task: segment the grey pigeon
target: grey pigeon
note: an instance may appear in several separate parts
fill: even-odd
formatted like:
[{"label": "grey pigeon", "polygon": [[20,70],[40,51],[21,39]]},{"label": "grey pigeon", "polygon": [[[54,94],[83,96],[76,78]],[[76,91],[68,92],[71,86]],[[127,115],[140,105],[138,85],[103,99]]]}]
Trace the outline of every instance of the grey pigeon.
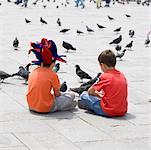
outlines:
[{"label": "grey pigeon", "polygon": [[78,35],[85,33],[79,30],[75,31],[78,33],[76,34],[80,34]]},{"label": "grey pigeon", "polygon": [[47,23],[41,16],[40,18],[40,22],[44,24],[48,24]]},{"label": "grey pigeon", "polygon": [[122,40],[122,35],[119,36],[119,37],[115,39],[111,42],[108,44],[119,44]]},{"label": "grey pigeon", "polygon": [[12,75],[9,74],[5,72],[0,70],[0,81],[2,81],[3,83],[4,79],[5,79],[12,76]]},{"label": "grey pigeon", "polygon": [[125,14],[126,17],[129,18],[131,17],[131,15]]},{"label": "grey pigeon", "polygon": [[18,76],[24,78],[25,80],[25,84],[28,80],[28,78],[30,71],[29,73],[29,68],[31,64],[30,63],[25,66],[27,67],[19,66],[19,71],[16,73],[12,74],[12,78],[14,76]]},{"label": "grey pigeon", "polygon": [[116,20],[112,17],[108,16],[108,19],[111,20]]},{"label": "grey pigeon", "polygon": [[71,29],[64,29],[60,30],[60,33],[65,33],[69,31]]},{"label": "grey pigeon", "polygon": [[56,63],[54,67],[53,66],[53,71],[57,73],[60,69],[60,63]]},{"label": "grey pigeon", "polygon": [[58,27],[59,26],[61,26],[61,22],[59,17],[57,20]]},{"label": "grey pigeon", "polygon": [[93,32],[95,31],[87,26],[86,27],[87,31],[89,32]]},{"label": "grey pigeon", "polygon": [[65,81],[61,84],[60,91],[62,92],[66,92],[67,90],[67,85]]},{"label": "grey pigeon", "polygon": [[133,37],[135,33],[135,31],[131,29],[130,31],[129,29],[129,34],[130,38],[134,38]]},{"label": "grey pigeon", "polygon": [[30,23],[32,22],[26,18],[25,17],[25,21],[27,24]]},{"label": "grey pigeon", "polygon": [[122,58],[124,55],[126,51],[126,49],[125,49],[122,51],[123,52],[119,54],[119,52],[116,56],[116,58],[120,58],[121,61],[122,59]]},{"label": "grey pigeon", "polygon": [[120,27],[116,29],[115,28],[114,32],[119,33],[121,31],[121,27]]},{"label": "grey pigeon", "polygon": [[130,43],[125,46],[125,48],[131,49],[133,45],[133,41],[130,42]]},{"label": "grey pigeon", "polygon": [[63,41],[62,45],[67,51],[68,52],[70,50],[74,50],[75,52],[76,48],[74,48],[71,44],[64,41]]},{"label": "grey pigeon", "polygon": [[115,49],[117,52],[121,50],[121,46],[120,45],[116,45]]},{"label": "grey pigeon", "polygon": [[13,42],[14,51],[15,50],[17,50],[19,45],[19,40],[16,38],[18,37],[16,37]]},{"label": "grey pigeon", "polygon": [[97,25],[99,29],[102,29],[107,28],[101,25],[97,24]]},{"label": "grey pigeon", "polygon": [[86,79],[92,79],[92,77],[82,70],[81,69],[79,65],[75,65],[76,69],[76,73],[78,77],[79,76],[81,80]]},{"label": "grey pigeon", "polygon": [[147,48],[150,42],[150,40],[148,36],[147,39],[146,38],[145,43],[145,44]]}]

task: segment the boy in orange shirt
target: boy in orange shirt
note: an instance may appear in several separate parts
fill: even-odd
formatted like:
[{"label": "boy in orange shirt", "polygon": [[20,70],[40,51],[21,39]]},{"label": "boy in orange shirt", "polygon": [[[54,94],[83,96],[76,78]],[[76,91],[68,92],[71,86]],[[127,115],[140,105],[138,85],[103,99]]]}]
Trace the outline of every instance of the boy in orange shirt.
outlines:
[{"label": "boy in orange shirt", "polygon": [[80,96],[80,100],[78,102],[78,106],[83,109],[87,109],[94,112],[95,114],[107,117],[120,116],[124,116],[127,111],[128,102],[127,101],[127,83],[126,79],[122,73],[116,69],[115,68],[116,62],[116,58],[114,53],[110,50],[105,50],[99,55],[98,59],[101,69],[104,73],[100,75],[99,80],[98,82],[94,84],[89,88],[87,92],[83,92]]},{"label": "boy in orange shirt", "polygon": [[60,90],[60,82],[58,76],[52,69],[54,67],[55,63],[55,59],[54,59],[50,50],[50,47],[49,49],[45,46],[47,45],[42,45],[40,50],[35,49],[31,49],[39,60],[41,64],[40,66],[39,66],[35,69],[29,74],[28,83],[28,87],[27,96],[26,94],[28,104],[30,111],[33,111],[39,113],[46,113],[58,111],[67,110],[71,110],[75,108],[76,106],[76,101],[74,101],[75,97],[74,93],[69,92],[61,93]]}]

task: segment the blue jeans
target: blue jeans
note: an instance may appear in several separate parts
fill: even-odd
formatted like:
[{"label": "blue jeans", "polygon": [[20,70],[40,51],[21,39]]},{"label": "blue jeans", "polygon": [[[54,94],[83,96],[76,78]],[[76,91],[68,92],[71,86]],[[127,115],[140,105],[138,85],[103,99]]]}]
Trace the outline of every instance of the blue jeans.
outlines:
[{"label": "blue jeans", "polygon": [[95,96],[89,95],[87,91],[85,91],[80,95],[80,99],[84,104],[85,102],[86,107],[87,105],[88,110],[92,111],[96,114],[102,116],[109,117],[105,112],[104,113],[100,105],[100,99],[99,98]]},{"label": "blue jeans", "polygon": [[77,8],[79,5],[79,3],[81,3],[80,6],[84,6],[82,7],[86,6],[84,4],[84,0],[75,0],[76,6]]}]

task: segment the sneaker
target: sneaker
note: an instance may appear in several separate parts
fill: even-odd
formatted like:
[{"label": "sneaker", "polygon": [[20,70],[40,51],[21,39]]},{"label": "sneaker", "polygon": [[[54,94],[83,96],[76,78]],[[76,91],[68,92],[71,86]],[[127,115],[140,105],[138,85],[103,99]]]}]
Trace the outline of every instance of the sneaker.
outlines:
[{"label": "sneaker", "polygon": [[86,104],[81,100],[78,100],[78,106],[81,110],[82,109],[88,110],[88,108]]}]

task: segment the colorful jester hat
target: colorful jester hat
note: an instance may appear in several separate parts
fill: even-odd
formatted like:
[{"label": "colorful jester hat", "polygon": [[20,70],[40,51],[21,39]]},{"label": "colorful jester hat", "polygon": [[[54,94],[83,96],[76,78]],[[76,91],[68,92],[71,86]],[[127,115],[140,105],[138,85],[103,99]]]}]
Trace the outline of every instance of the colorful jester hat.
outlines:
[{"label": "colorful jester hat", "polygon": [[33,49],[30,49],[28,53],[29,55],[32,51],[34,53],[37,59],[36,61],[32,61],[32,63],[36,65],[40,65],[42,62],[46,64],[51,64],[52,60],[57,60],[62,62],[66,62],[67,61],[60,57],[67,57],[64,55],[58,55],[57,52],[57,48],[55,43],[51,40],[48,41],[46,38],[42,38],[41,41],[41,43],[37,43],[39,42],[35,43],[31,42],[31,44],[30,44],[32,48]]}]

